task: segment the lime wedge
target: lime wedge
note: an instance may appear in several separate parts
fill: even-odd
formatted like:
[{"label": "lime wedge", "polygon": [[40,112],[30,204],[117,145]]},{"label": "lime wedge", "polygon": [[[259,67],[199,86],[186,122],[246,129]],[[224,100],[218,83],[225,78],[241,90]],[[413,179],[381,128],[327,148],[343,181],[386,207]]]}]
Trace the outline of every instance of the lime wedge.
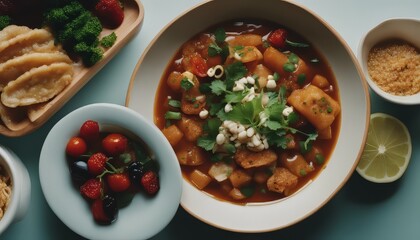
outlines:
[{"label": "lime wedge", "polygon": [[406,127],[401,121],[394,117],[383,113],[375,113],[371,115],[366,144],[359,163],[356,169],[361,176],[367,180],[378,183],[385,183],[392,182],[400,178],[406,170],[410,160],[412,148],[410,135]]}]

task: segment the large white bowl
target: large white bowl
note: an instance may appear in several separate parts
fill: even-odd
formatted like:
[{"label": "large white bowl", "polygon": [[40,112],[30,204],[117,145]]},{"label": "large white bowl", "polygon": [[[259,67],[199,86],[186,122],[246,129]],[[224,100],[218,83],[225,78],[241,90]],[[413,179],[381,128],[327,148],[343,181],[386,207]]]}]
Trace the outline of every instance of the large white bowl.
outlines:
[{"label": "large white bowl", "polygon": [[360,61],[362,69],[365,74],[366,79],[369,85],[378,95],[391,102],[406,105],[411,105],[420,104],[420,93],[408,96],[399,96],[388,93],[382,90],[371,78],[368,72],[367,62],[369,51],[377,44],[383,41],[391,39],[401,39],[407,41],[418,49],[420,49],[420,19],[400,18],[391,18],[393,19],[388,19],[380,23],[369,31],[361,38],[358,49],[358,57]]},{"label": "large white bowl", "polygon": [[280,201],[267,204],[259,204],[237,205],[215,199],[196,188],[184,180],[181,204],[185,210],[197,218],[216,227],[237,232],[260,232],[276,230],[293,224],[311,215],[329,201],[340,189],[354,171],[365,142],[369,120],[370,110],[370,105],[367,85],[361,72],[356,59],[347,45],[339,35],[327,23],[310,11],[290,1],[270,0],[261,1],[249,0],[230,0],[228,1],[209,1],[201,4],[179,16],[161,31],[148,47],[135,68],[128,91],[126,102],[127,106],[144,115],[148,120],[153,120],[155,95],[158,84],[169,62],[181,45],[194,35],[216,24],[228,20],[241,18],[264,19],[279,23],[295,31],[310,41],[327,59],[334,73],[338,83],[342,108],[342,119],[339,138],[334,151],[326,167],[314,181],[293,195]]},{"label": "large white bowl", "polygon": [[[182,184],[181,179],[181,171],[175,155],[170,145],[159,129],[139,114],[130,109],[120,105],[101,103],[103,104],[92,104],[78,109],[70,113],[59,121],[50,131],[43,145],[40,156],[39,173],[42,190],[49,205],[53,211],[62,222],[75,232],[88,239],[148,239],[160,231],[168,224],[175,214],[178,208],[181,195]],[[118,219],[110,225],[104,226],[96,224],[92,216],[89,205],[72,183],[66,159],[65,148],[70,137],[77,135],[82,123],[89,119],[97,121],[102,125],[124,128],[142,139],[155,157],[159,164],[160,189],[157,195],[151,199],[143,194],[136,194],[133,200],[130,204],[119,211]]]}]

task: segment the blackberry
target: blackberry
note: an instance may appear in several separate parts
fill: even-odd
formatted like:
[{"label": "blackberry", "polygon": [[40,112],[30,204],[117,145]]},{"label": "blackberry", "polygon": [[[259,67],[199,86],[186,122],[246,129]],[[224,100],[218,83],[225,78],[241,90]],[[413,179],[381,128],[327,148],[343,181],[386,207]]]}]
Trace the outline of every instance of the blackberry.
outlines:
[{"label": "blackberry", "polygon": [[136,161],[129,165],[128,170],[129,176],[131,183],[135,184],[136,186],[140,186],[140,181],[142,177],[146,171],[144,167],[140,162]]},{"label": "blackberry", "polygon": [[111,223],[115,221],[117,219],[119,210],[118,207],[117,201],[115,197],[111,195],[107,194],[107,196],[106,194],[102,200],[103,202],[103,208],[105,215],[109,218],[110,222],[108,223]]}]

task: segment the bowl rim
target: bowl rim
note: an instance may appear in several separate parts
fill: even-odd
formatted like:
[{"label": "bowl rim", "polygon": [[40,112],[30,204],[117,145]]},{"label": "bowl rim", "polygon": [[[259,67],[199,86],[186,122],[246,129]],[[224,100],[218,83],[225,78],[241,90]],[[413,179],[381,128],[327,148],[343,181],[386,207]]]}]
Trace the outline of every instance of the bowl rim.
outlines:
[{"label": "bowl rim", "polygon": [[[237,229],[226,227],[208,220],[194,213],[181,202],[181,206],[192,216],[209,225],[224,230],[242,233],[255,233],[268,232],[286,228],[299,222],[307,218],[312,215],[320,209],[336,195],[348,181],[354,172],[361,157],[367,137],[368,128],[370,120],[370,116],[371,108],[368,84],[366,83],[365,76],[357,59],[354,53],[341,35],[327,22],[316,13],[302,4],[290,1],[279,1],[280,2],[285,2],[286,4],[295,5],[314,17],[328,29],[337,39],[345,49],[354,65],[361,80],[360,82],[363,89],[366,105],[365,130],[363,134],[363,138],[357,153],[357,157],[352,167],[348,172],[343,180],[340,184],[328,198],[324,199],[318,206],[300,217],[292,221],[287,224],[276,227],[268,228],[261,230],[251,230]],[[191,11],[215,1],[212,0],[206,0],[194,6],[189,8],[181,13],[162,28],[150,42],[147,46],[136,64],[130,79],[125,101],[125,106],[129,107],[130,103],[131,95],[137,74],[141,65],[144,61],[153,46],[159,39],[172,25]]]},{"label": "bowl rim", "polygon": [[[420,104],[420,92],[414,95],[400,96],[391,94],[383,90],[373,81],[368,72],[367,67],[367,61],[366,56],[370,50],[374,45],[383,41],[392,38],[386,37],[372,37],[375,41],[369,49],[365,49],[366,41],[374,34],[379,31],[386,26],[395,22],[417,23],[420,27],[420,18],[404,17],[391,17],[393,18],[388,18],[380,22],[365,32],[359,42],[357,50],[357,54],[364,77],[367,82],[372,90],[377,94],[386,100],[393,103],[404,105],[415,105]],[[404,37],[399,36],[394,38],[403,40],[413,45],[414,43],[405,39]]]},{"label": "bowl rim", "polygon": [[[47,144],[55,134],[61,134],[59,129],[63,127],[63,124],[74,118],[81,118],[77,116],[83,114],[88,119],[94,119],[93,115],[105,120],[107,125],[114,125],[138,136],[157,157],[162,156],[168,157],[171,159],[159,160],[160,171],[163,171],[162,166],[166,164],[165,173],[171,172],[171,176],[176,176],[176,179],[168,179],[164,180],[168,188],[170,183],[171,191],[160,196],[157,194],[158,199],[150,199],[158,201],[159,200],[158,204],[163,204],[164,196],[168,197],[169,192],[171,194],[171,200],[165,202],[165,207],[167,211],[157,215],[161,217],[157,226],[151,230],[146,231],[142,236],[136,235],[125,235],[124,238],[129,239],[135,239],[141,237],[146,239],[152,237],[169,224],[177,212],[182,192],[182,178],[181,171],[174,152],[170,149],[170,145],[159,129],[140,114],[130,109],[120,105],[111,103],[93,103],[76,109],[66,115],[55,124],[46,137],[41,150],[39,164],[39,176],[41,188],[45,199],[48,205],[54,213],[66,226],[79,235],[89,238],[97,238],[96,233],[103,230],[99,224],[91,223],[100,230],[93,231],[81,230],[75,227],[79,223],[62,213],[59,203],[56,203],[57,198],[56,193],[49,189],[50,178],[45,175],[45,165],[47,161],[44,156],[49,152]],[[111,233],[122,234],[113,222],[110,226],[106,226],[107,235],[100,238],[104,239],[115,239],[116,235]],[[65,186],[73,193],[79,192],[72,186]],[[79,129],[71,129],[67,132],[77,132]],[[86,202],[79,194],[80,201]],[[124,211],[130,210],[131,203]],[[160,176],[161,182],[164,177]],[[126,125],[121,124],[126,121]],[[108,113],[112,110],[113,114]],[[102,122],[99,120],[100,127]],[[153,137],[144,137],[146,136],[155,136]],[[63,151],[63,159],[65,154]],[[146,195],[143,199],[147,199]]]}]

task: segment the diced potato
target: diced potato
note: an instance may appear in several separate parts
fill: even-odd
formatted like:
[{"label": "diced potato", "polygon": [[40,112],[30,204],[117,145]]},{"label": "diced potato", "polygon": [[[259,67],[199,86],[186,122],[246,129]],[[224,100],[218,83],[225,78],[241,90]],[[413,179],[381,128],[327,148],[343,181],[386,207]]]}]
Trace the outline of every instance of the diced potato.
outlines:
[{"label": "diced potato", "polygon": [[239,49],[231,47],[229,48],[230,50],[230,58],[232,57],[239,61],[243,62],[244,63],[248,63],[250,62],[262,60],[263,56],[261,52],[258,49],[258,48],[251,46],[244,46]]},{"label": "diced potato", "polygon": [[245,149],[241,149],[237,150],[234,157],[236,162],[244,168],[246,169],[254,167],[268,166],[277,160],[277,154],[273,151],[268,149],[258,152],[253,152],[249,150]]},{"label": "diced potato", "polygon": [[282,166],[286,167],[292,173],[297,176],[303,177],[307,175],[307,173],[311,172],[315,169],[313,167],[309,165],[301,154],[290,154],[285,152],[280,155],[280,159],[282,164]]},{"label": "diced potato", "polygon": [[296,149],[297,147],[297,143],[296,143],[294,135],[290,134],[288,134],[287,133],[286,138],[289,140],[287,144],[287,149]]},{"label": "diced potato", "polygon": [[324,129],[318,130],[318,139],[322,139],[327,140],[332,138],[332,130],[330,125],[329,127],[328,127]]},{"label": "diced potato", "polygon": [[285,168],[276,168],[272,176],[268,179],[267,183],[267,187],[269,191],[277,192],[280,193],[284,193],[287,197],[291,192],[297,185],[298,181],[298,177]]},{"label": "diced potato", "polygon": [[210,168],[208,172],[209,175],[214,179],[219,182],[221,182],[225,180],[232,174],[233,168],[232,166],[222,162],[215,162]]},{"label": "diced potato", "polygon": [[236,36],[232,38],[227,40],[228,44],[231,46],[258,46],[262,45],[263,41],[261,36],[256,34],[244,34],[242,35]]},{"label": "diced potato", "polygon": [[252,176],[248,174],[248,173],[241,169],[235,169],[229,177],[229,179],[233,186],[237,188],[245,185],[250,183],[252,179]]},{"label": "diced potato", "polygon": [[197,121],[187,117],[182,117],[178,124],[179,129],[182,131],[185,137],[188,141],[194,142],[202,135],[202,131],[203,132],[201,123]]},{"label": "diced potato", "polygon": [[204,150],[192,143],[187,142],[190,144],[184,144],[186,145],[181,148],[177,149],[176,153],[179,163],[183,165],[193,166],[197,166],[202,164],[204,163],[206,159],[203,152]]},{"label": "diced potato", "polygon": [[240,190],[238,188],[234,188],[229,192],[229,196],[236,200],[241,200],[246,198],[246,196],[242,194]]},{"label": "diced potato", "polygon": [[167,81],[167,85],[173,90],[177,92],[180,92],[181,90],[181,82],[183,78],[182,74],[178,72],[174,71],[173,73],[172,71],[168,77]]},{"label": "diced potato", "polygon": [[321,130],[327,128],[331,125],[340,111],[340,104],[331,97],[319,88],[310,84],[306,88],[293,91],[286,101],[292,106],[310,122],[316,129]]},{"label": "diced potato", "polygon": [[163,129],[162,132],[172,146],[176,146],[182,138],[184,134],[181,131],[176,125],[171,125],[168,127]]},{"label": "diced potato", "polygon": [[[288,75],[291,73],[284,71],[283,67],[288,61],[289,60],[287,55],[283,53],[272,47],[268,47],[265,51],[263,55],[263,61],[266,66],[273,71],[278,73],[281,75]],[[307,71],[307,66],[305,62],[303,60],[299,58],[296,69],[293,73],[296,76]]]},{"label": "diced potato", "polygon": [[315,75],[311,82],[311,84],[316,86],[322,89],[327,88],[330,84],[326,78],[325,77],[318,74],[316,75]]},{"label": "diced potato", "polygon": [[264,88],[266,85],[268,80],[268,76],[273,74],[273,73],[270,69],[266,67],[262,64],[258,64],[254,69],[252,73],[252,75],[257,75],[258,77],[258,83],[260,88]]},{"label": "diced potato", "polygon": [[212,178],[206,174],[197,169],[195,169],[190,175],[190,181],[199,189],[204,189],[212,180]]}]

